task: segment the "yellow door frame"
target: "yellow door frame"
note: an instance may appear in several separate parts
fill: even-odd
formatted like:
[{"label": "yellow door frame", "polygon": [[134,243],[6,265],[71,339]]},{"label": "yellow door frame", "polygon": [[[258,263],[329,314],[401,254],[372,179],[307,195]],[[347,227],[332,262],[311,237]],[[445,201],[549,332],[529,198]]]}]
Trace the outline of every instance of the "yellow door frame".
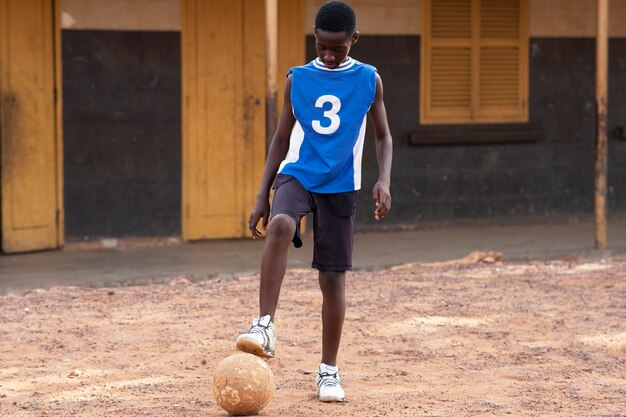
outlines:
[{"label": "yellow door frame", "polygon": [[58,248],[64,244],[62,182],[62,159],[60,29],[61,15],[60,0],[0,0],[0,120],[1,176],[0,199],[2,210],[2,250],[6,253],[11,253]]}]

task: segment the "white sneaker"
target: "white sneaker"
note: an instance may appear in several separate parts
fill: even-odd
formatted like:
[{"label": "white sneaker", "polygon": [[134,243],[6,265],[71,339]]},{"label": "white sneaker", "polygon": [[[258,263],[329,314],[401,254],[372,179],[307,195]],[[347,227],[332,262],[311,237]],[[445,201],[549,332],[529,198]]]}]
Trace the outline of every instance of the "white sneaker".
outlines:
[{"label": "white sneaker", "polygon": [[252,326],[247,332],[240,335],[237,340],[236,345],[237,349],[241,351],[253,354],[260,357],[273,358],[275,354],[275,346],[276,338],[274,330],[274,325],[269,315],[253,319]]},{"label": "white sneaker", "polygon": [[318,390],[318,397],[320,401],[327,402],[342,402],[345,398],[345,393],[340,382],[341,380],[339,374],[338,367],[335,366],[331,366],[321,363],[318,371],[316,375],[316,379]]}]

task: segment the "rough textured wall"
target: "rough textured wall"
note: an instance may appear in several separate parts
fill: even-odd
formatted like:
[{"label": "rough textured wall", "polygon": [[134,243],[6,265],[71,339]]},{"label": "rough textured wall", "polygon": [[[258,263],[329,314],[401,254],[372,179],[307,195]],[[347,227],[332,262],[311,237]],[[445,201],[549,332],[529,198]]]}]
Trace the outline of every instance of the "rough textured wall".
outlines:
[{"label": "rough textured wall", "polygon": [[[530,42],[530,123],[541,129],[543,138],[540,142],[465,145],[409,146],[407,140],[408,132],[419,130],[419,36],[364,36],[353,50],[352,56],[377,66],[385,84],[385,99],[394,140],[393,213],[384,221],[386,225],[413,224],[422,221],[455,221],[461,219],[497,218],[551,215],[573,217],[591,214],[593,207],[594,115],[594,40],[587,38],[532,38]],[[180,34],[176,32],[63,31],[64,98],[64,137],[66,228],[68,238],[107,236],[151,236],[180,234],[180,122]],[[626,125],[626,39],[612,39],[610,43],[609,128],[613,135],[617,127]],[[625,212],[626,205],[626,140],[612,139],[609,143],[609,207],[612,212]],[[363,189],[359,194],[357,217],[359,228],[373,224],[370,191],[377,177],[372,127],[370,123],[364,155]],[[313,37],[307,36],[307,56],[313,58]]]},{"label": "rough textured wall", "polygon": [[[609,45],[609,99],[609,116],[608,121],[609,137],[614,138],[609,143],[609,157],[608,180],[609,190],[608,204],[609,210],[617,211],[622,213],[626,211],[626,38],[610,40]],[[618,133],[621,138],[616,140]]]},{"label": "rough textured wall", "polygon": [[180,236],[181,178],[181,93],[180,32],[63,31],[62,38],[63,69],[64,177],[66,232],[68,239],[104,236]]},{"label": "rough textured wall", "polygon": [[[539,142],[490,144],[410,146],[407,142],[408,132],[424,129],[419,123],[419,104],[420,38],[416,36],[363,36],[352,52],[352,56],[377,67],[385,85],[385,101],[394,142],[393,193],[393,211],[385,223],[412,224],[421,221],[451,221],[463,219],[545,216],[577,217],[590,214],[593,209],[594,115],[594,40],[581,38],[553,39],[534,38],[530,42],[530,124],[540,129],[543,139]],[[611,43],[611,93],[609,129],[626,124],[625,72],[626,40],[614,39]],[[626,211],[626,170],[623,162],[626,155],[626,141],[610,140],[609,206],[613,210]],[[369,123],[364,158],[363,188],[358,197],[358,225],[365,226],[375,223],[371,215],[371,189],[377,178],[373,128]],[[307,42],[307,57],[314,58],[314,37],[309,36]],[[471,128],[480,135],[481,127]]]}]

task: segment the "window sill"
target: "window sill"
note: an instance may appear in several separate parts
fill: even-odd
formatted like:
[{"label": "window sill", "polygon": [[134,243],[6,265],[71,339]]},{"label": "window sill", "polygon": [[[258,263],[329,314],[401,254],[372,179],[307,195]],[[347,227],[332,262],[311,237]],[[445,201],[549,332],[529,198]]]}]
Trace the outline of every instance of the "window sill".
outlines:
[{"label": "window sill", "polygon": [[408,132],[408,144],[412,146],[435,145],[462,145],[485,144],[513,143],[528,142],[537,142],[544,139],[544,132],[540,127],[527,124],[503,124],[493,125],[466,125],[460,126],[438,125],[423,126],[417,130]]}]

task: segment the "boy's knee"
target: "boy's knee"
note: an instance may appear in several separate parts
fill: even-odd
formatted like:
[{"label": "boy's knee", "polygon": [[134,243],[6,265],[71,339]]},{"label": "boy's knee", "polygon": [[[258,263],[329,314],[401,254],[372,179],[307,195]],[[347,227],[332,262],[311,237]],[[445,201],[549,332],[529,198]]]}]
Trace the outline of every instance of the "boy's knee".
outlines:
[{"label": "boy's knee", "polygon": [[325,296],[343,296],[345,289],[345,271],[320,271],[319,277],[320,285],[322,291]]},{"label": "boy's knee", "polygon": [[296,226],[295,220],[288,215],[284,214],[278,214],[272,218],[269,227],[268,238],[283,241],[291,241],[293,237],[295,232]]}]

